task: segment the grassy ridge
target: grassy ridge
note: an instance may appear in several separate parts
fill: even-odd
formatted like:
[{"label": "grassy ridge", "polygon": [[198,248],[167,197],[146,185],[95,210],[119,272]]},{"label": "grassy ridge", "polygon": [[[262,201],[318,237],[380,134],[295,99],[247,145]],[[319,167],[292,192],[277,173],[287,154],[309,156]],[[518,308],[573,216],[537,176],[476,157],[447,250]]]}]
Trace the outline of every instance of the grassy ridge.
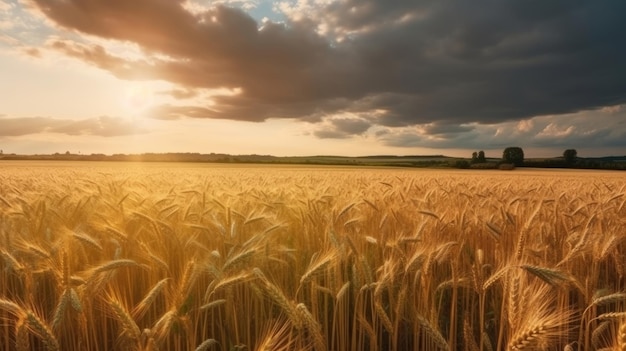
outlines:
[{"label": "grassy ridge", "polygon": [[0,319],[0,350],[232,350],[246,347],[251,350],[424,350],[555,349],[595,349],[624,346],[626,234],[626,189],[621,178],[604,174],[590,179],[571,173],[512,174],[404,171],[250,167],[218,168],[52,168],[46,172],[28,167],[0,171]]}]

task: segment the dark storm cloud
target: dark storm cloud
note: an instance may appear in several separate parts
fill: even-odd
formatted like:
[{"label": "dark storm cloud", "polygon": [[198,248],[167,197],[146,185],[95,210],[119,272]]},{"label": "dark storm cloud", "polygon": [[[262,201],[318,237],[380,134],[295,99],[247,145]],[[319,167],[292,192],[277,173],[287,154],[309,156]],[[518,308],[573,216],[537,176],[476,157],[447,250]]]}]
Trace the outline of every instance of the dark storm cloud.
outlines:
[{"label": "dark storm cloud", "polygon": [[460,133],[465,133],[473,130],[475,128],[471,126],[452,124],[448,124],[432,123],[432,124],[425,125],[423,129],[426,134],[435,135],[448,135]]},{"label": "dark storm cloud", "polygon": [[[438,126],[465,125],[453,132],[459,137],[477,132],[465,126],[471,123],[488,124],[519,120],[541,115],[573,113],[626,102],[626,47],[622,43],[626,27],[626,2],[622,0],[589,1],[481,0],[462,2],[451,0],[340,0],[320,7],[295,5],[288,8],[286,24],[265,23],[262,27],[242,10],[218,6],[197,15],[187,11],[180,0],[144,0],[122,1],[98,0],[32,0],[45,15],[60,26],[88,34],[137,44],[149,56],[144,61],[133,61],[112,55],[100,46],[58,39],[50,42],[50,47],[109,71],[123,79],[163,79],[186,89],[241,88],[240,94],[214,99],[211,106],[161,106],[155,110],[155,117],[172,119],[181,117],[214,118],[260,121],[270,118],[303,118],[321,121],[322,117],[342,113],[362,114],[373,110],[382,111],[372,123],[389,127],[433,124],[431,133],[439,133]],[[318,137],[359,134],[360,130],[343,130],[337,124],[317,132]]]},{"label": "dark storm cloud", "polygon": [[626,149],[626,111],[609,112],[600,110],[554,116],[538,117],[526,120],[506,122],[490,125],[475,124],[468,126],[469,130],[456,133],[433,133],[429,125],[413,127],[387,128],[377,131],[376,136],[380,142],[388,146],[407,147],[457,148],[461,145],[463,148],[484,149],[497,149],[512,145],[520,145],[560,149],[576,147],[597,148],[609,147]]},{"label": "dark storm cloud", "polygon": [[69,135],[90,135],[108,137],[145,133],[146,131],[136,126],[130,121],[125,119],[105,116],[100,117],[78,120],[52,118],[48,117],[32,117],[12,118],[0,117],[0,137],[7,136],[18,136],[42,133],[57,133]]},{"label": "dark storm cloud", "polygon": [[343,139],[351,137],[355,135],[360,135],[366,132],[371,126],[371,122],[362,118],[346,118],[343,117],[339,118],[334,118],[326,121],[327,123],[317,130],[312,133],[319,138],[325,139],[329,138],[338,139]]},{"label": "dark storm cloud", "polygon": [[361,134],[368,130],[371,126],[370,122],[362,119],[348,118],[339,118],[331,120],[333,125],[334,125],[336,129],[342,132],[350,134]]}]

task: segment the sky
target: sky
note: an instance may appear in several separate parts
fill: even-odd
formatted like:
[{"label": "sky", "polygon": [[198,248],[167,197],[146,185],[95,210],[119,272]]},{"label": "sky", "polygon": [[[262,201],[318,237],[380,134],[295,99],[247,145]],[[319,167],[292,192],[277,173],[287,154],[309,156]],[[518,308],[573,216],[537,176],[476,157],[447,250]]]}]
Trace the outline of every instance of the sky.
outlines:
[{"label": "sky", "polygon": [[507,146],[522,146],[527,157],[561,156],[565,149],[575,148],[580,156],[626,155],[626,20],[626,0],[283,0],[0,0],[0,149],[5,153],[32,154],[66,152],[86,154],[103,153],[185,152],[278,155],[415,155],[438,154],[469,157],[473,151],[484,150],[488,157],[499,157]]}]

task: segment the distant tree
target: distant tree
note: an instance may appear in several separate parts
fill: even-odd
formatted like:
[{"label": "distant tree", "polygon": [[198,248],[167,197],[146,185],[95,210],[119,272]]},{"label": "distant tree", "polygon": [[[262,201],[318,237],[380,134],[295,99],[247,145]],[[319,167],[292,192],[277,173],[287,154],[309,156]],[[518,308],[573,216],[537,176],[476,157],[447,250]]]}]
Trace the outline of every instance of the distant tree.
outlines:
[{"label": "distant tree", "polygon": [[454,165],[454,167],[462,169],[466,169],[470,167],[470,163],[466,160],[457,160]]},{"label": "distant tree", "polygon": [[577,151],[574,149],[568,149],[564,151],[563,156],[564,159],[567,164],[571,164],[575,162],[577,158]]},{"label": "distant tree", "polygon": [[473,152],[472,155],[471,162],[472,164],[477,163],[478,163],[478,154],[477,152]]},{"label": "distant tree", "polygon": [[482,150],[478,152],[478,157],[477,155],[478,161],[478,163],[485,163],[486,161],[486,159],[484,151],[482,151]]},{"label": "distant tree", "polygon": [[511,163],[515,165],[515,166],[519,166],[523,165],[524,159],[524,153],[521,147],[507,147],[503,152],[503,156],[502,158],[505,163]]}]

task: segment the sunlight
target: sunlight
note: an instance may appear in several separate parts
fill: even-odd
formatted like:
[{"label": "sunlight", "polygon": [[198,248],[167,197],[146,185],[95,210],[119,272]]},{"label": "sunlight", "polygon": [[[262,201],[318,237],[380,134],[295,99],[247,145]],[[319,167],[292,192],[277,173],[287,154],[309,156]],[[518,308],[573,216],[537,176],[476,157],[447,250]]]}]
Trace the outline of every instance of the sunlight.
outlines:
[{"label": "sunlight", "polygon": [[135,117],[142,114],[153,106],[155,102],[154,90],[146,84],[133,82],[128,84],[124,91],[123,102],[123,106],[127,113],[133,117]]}]

